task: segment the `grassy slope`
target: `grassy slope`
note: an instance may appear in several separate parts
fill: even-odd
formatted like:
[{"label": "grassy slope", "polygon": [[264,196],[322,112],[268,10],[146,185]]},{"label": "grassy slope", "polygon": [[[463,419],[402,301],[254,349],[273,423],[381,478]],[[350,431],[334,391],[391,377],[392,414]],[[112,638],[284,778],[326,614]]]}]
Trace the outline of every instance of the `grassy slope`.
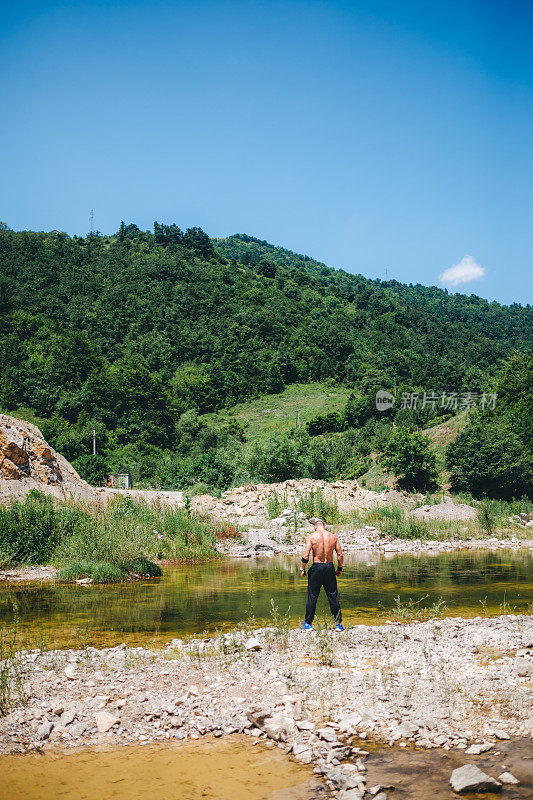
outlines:
[{"label": "grassy slope", "polygon": [[279,394],[266,395],[253,400],[213,414],[205,415],[204,419],[220,424],[233,420],[237,420],[244,425],[247,439],[250,445],[274,435],[288,432],[296,426],[296,410],[300,409],[300,420],[302,427],[317,415],[343,410],[350,393],[348,388],[331,387],[321,383],[292,384]]},{"label": "grassy slope", "polygon": [[464,427],[467,421],[468,413],[463,411],[447,421],[426,430],[423,432],[429,437],[431,444],[431,448],[436,456],[437,468],[439,472],[438,482],[444,488],[449,488],[449,474],[445,469],[445,455],[447,446],[454,441],[457,436]]}]

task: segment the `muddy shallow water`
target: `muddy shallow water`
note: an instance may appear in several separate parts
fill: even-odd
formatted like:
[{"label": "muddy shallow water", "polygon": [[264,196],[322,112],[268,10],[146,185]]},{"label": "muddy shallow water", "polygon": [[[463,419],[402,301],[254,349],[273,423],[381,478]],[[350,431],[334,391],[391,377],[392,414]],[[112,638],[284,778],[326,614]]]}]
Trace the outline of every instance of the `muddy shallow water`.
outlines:
[{"label": "muddy shallow water", "polygon": [[72,753],[49,753],[42,755],[11,756],[0,759],[0,800],[140,800],[151,800],[155,797],[170,800],[276,800],[313,800],[326,794],[310,769],[291,761],[277,748],[254,747],[250,741],[226,740],[206,741],[170,746],[143,746],[121,748],[100,752],[86,749]]},{"label": "muddy shallow water", "polygon": [[[479,756],[469,756],[459,750],[444,751],[441,747],[429,750],[409,746],[405,748],[387,746],[365,742],[357,743],[371,752],[365,763],[367,767],[367,788],[380,783],[384,786],[391,785],[396,788],[389,795],[390,800],[450,800],[461,797],[471,800],[478,800],[500,797],[504,800],[531,800],[533,796],[533,752],[530,739],[500,742],[490,751]],[[469,793],[458,795],[452,791],[449,782],[452,770],[467,763],[474,764],[486,773],[497,779],[502,772],[509,771],[520,781],[520,786],[505,786],[501,794],[483,793]]]},{"label": "muddy shallow water", "polygon": [[[0,800],[102,800],[151,800],[155,796],[175,800],[315,800],[330,798],[331,794],[313,774],[311,768],[296,763],[275,747],[267,748],[261,743],[254,746],[248,738],[240,736],[229,739],[205,740],[176,745],[134,746],[105,750],[84,749],[71,753],[49,752],[45,754],[4,757],[0,759]],[[495,778],[506,769],[520,779],[520,786],[504,786],[502,797],[509,800],[527,800],[533,796],[533,764],[530,742],[518,740],[500,743],[490,752],[477,757],[465,756],[464,752],[393,747],[367,742],[357,742],[371,753],[365,761],[367,789],[377,784],[394,788],[388,795],[395,800],[450,800],[456,796],[448,785],[451,771],[465,763],[473,763]],[[471,800],[494,795],[462,794]]]},{"label": "muddy shallow water", "polygon": [[[162,579],[119,585],[85,587],[48,584],[0,586],[0,624],[10,624],[16,619],[37,647],[41,636],[49,647],[113,646],[122,642],[129,644],[160,644],[184,635],[233,627],[253,616],[256,627],[271,622],[271,602],[277,606],[281,614],[287,613],[293,627],[301,620],[305,603],[306,581],[299,577],[299,558],[286,556],[273,559],[227,560],[167,569]],[[348,555],[339,586],[345,624],[378,624],[389,616],[398,594],[403,602],[413,600],[426,607],[443,598],[449,615],[468,617],[529,610],[533,601],[533,556],[530,551],[460,551],[435,555],[398,555],[391,558],[366,554]],[[318,617],[328,617],[329,609],[322,593],[318,608]]]}]

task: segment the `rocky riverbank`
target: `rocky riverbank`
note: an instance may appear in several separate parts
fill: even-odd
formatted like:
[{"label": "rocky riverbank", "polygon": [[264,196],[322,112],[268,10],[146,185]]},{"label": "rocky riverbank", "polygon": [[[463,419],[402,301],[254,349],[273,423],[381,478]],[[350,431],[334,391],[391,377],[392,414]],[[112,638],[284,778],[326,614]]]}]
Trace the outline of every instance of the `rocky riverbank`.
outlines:
[{"label": "rocky riverbank", "polygon": [[22,653],[18,665],[24,693],[23,702],[0,721],[0,750],[7,753],[105,743],[109,745],[195,739],[207,734],[218,736],[240,733],[280,746],[298,760],[312,765],[337,790],[354,790],[353,799],[365,789],[365,753],[360,744],[367,737],[385,742],[479,754],[512,737],[533,737],[533,621],[530,615],[467,619],[451,618],[420,623],[355,626],[341,634],[320,628],[310,633],[286,628],[283,623],[263,630],[240,630],[188,641],[174,640],[161,650],[128,647]]},{"label": "rocky riverbank", "polygon": [[[509,550],[516,551],[521,549],[533,551],[533,539],[514,536],[503,538],[498,537],[464,538],[404,539],[383,535],[376,527],[367,526],[357,529],[344,529],[337,532],[343,549],[347,553],[366,553],[373,555],[391,556],[399,553],[428,554],[468,549],[473,550]],[[218,544],[220,552],[228,556],[237,558],[266,557],[282,553],[291,555],[300,554],[307,533],[314,529],[303,521],[302,525],[295,533],[290,530],[276,531],[271,528],[251,528],[244,533],[240,541],[224,540]]]}]

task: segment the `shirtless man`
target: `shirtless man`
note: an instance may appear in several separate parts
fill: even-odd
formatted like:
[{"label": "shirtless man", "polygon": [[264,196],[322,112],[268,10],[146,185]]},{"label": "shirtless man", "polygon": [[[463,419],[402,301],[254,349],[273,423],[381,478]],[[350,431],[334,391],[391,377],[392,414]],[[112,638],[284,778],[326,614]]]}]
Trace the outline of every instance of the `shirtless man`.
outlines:
[{"label": "shirtless man", "polygon": [[[338,536],[326,530],[323,520],[311,517],[310,521],[314,526],[314,533],[307,536],[304,552],[302,559],[301,574],[304,578],[306,574],[306,568],[311,552],[313,553],[313,563],[308,572],[308,593],[305,616],[305,620],[301,627],[305,630],[311,630],[317,602],[321,587],[323,586],[327,596],[332,614],[336,623],[335,630],[343,631],[341,611],[338,595],[336,576],[342,573],[343,562],[344,558]],[[337,555],[337,571],[334,567],[333,558],[334,551]]]}]

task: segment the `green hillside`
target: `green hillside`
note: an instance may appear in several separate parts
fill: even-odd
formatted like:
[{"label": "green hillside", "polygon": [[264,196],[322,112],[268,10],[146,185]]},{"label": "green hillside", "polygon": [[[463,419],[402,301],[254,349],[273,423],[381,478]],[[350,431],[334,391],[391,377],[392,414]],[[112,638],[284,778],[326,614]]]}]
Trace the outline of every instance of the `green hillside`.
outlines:
[{"label": "green hillside", "polygon": [[[472,296],[450,295],[437,288],[384,283],[330,268],[314,260],[242,234],[212,241],[202,230],[155,223],[153,232],[123,223],[114,235],[69,236],[60,232],[16,232],[0,224],[0,409],[40,418],[44,434],[88,479],[102,481],[110,469],[130,469],[137,481],[154,481],[173,489],[199,481],[218,487],[243,479],[291,469],[313,475],[359,474],[367,463],[370,451],[383,448],[395,424],[419,429],[452,415],[441,408],[396,409],[381,416],[374,407],[375,390],[397,388],[399,398],[403,392],[484,392],[492,387],[510,358],[533,345],[533,309],[517,305],[507,307]],[[309,430],[309,442],[265,441],[289,433],[297,405]],[[90,456],[91,430],[97,430],[98,457]]]}]

